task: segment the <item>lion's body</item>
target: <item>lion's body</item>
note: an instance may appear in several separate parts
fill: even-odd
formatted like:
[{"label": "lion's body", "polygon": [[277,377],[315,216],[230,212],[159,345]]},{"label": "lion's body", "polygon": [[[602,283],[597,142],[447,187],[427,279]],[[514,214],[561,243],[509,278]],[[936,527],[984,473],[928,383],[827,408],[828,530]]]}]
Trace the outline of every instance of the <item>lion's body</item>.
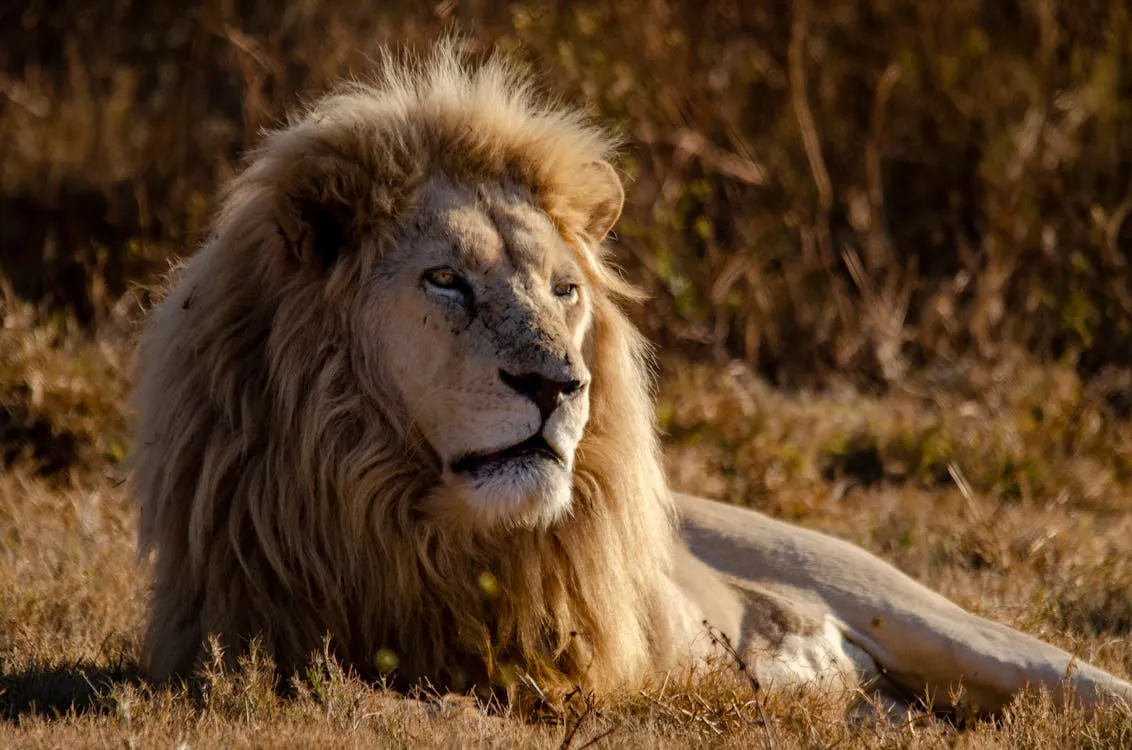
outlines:
[{"label": "lion's body", "polygon": [[[704,577],[722,574],[732,590],[724,596],[712,595],[714,607],[721,598],[741,614],[724,624],[741,645],[756,651],[751,661],[773,680],[776,668],[781,680],[793,673],[801,682],[823,652],[850,678],[867,683],[878,676],[899,695],[924,697],[928,693],[938,707],[949,707],[952,691],[961,687],[963,704],[981,711],[995,711],[1028,686],[1049,690],[1057,700],[1066,700],[1069,693],[1089,706],[1115,699],[1132,704],[1132,685],[1041,641],[968,612],[856,546],[743,509],[681,494],[677,499],[683,538],[697,559],[712,572],[681,589],[690,600],[703,600]],[[783,629],[766,627],[758,613],[771,609],[796,613],[794,643],[766,637]],[[827,680],[838,670],[824,670]],[[761,597],[767,595],[775,601],[769,605]]]},{"label": "lion's body", "polygon": [[[645,345],[617,305],[629,292],[605,262],[600,243],[620,212],[621,186],[606,164],[610,140],[568,110],[538,106],[522,81],[497,62],[469,72],[446,47],[424,68],[388,63],[383,82],[327,98],[290,126],[268,136],[227,191],[212,239],[177,273],[169,295],[153,315],[141,346],[134,467],[141,511],[141,548],[155,557],[155,583],[148,639],[151,673],[159,678],[192,673],[215,634],[231,658],[257,638],[284,672],[299,668],[329,635],[333,652],[353,669],[462,688],[528,672],[540,685],[581,681],[604,691],[633,687],[711,653],[705,619],[750,653],[761,681],[853,685],[884,671],[902,690],[945,689],[961,680],[975,687],[977,705],[994,709],[1028,680],[1056,689],[1069,656],[968,614],[858,549],[736,509],[669,495],[661,467],[651,409]],[[1073,674],[1088,699],[1132,694],[1124,683],[1091,668]]]}]

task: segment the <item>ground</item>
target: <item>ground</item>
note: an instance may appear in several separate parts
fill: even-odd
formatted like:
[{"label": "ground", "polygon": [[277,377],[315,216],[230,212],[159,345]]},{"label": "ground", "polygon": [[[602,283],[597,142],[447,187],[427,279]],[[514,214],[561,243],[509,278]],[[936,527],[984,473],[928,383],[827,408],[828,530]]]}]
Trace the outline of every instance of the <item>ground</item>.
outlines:
[{"label": "ground", "polygon": [[[853,709],[808,695],[763,695],[739,678],[733,664],[705,682],[689,683],[679,675],[634,695],[607,700],[579,694],[555,700],[532,721],[477,707],[471,699],[426,695],[410,700],[344,675],[329,659],[318,660],[285,698],[271,689],[268,666],[254,658],[236,673],[206,669],[200,692],[147,686],[137,669],[148,572],[135,553],[136,520],[122,463],[128,444],[128,388],[138,310],[120,304],[117,321],[92,338],[62,318],[47,320],[8,300],[0,345],[0,649],[0,746],[396,746],[669,747],[705,744],[723,747],[929,747],[1129,746],[1132,742],[1132,716],[1116,708],[1094,716],[1054,709],[1042,695],[1027,696],[995,720],[923,716],[878,722],[865,706]],[[673,486],[742,504],[855,541],[972,610],[1042,637],[1123,676],[1132,675],[1132,514],[1127,510],[1132,464],[1132,427],[1125,419],[1127,383],[1093,379],[1086,387],[1069,368],[1028,365],[1023,358],[992,370],[976,367],[922,375],[875,395],[836,386],[820,393],[776,390],[739,365],[704,364],[662,356],[658,409]]]}]

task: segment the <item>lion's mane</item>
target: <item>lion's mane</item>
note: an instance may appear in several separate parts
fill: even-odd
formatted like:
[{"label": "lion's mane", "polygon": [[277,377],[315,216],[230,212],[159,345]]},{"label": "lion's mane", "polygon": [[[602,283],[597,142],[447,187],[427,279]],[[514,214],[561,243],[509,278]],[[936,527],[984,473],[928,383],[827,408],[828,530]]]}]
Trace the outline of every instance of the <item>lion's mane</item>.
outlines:
[{"label": "lion's mane", "polygon": [[[365,676],[397,663],[396,675],[461,688],[524,670],[540,681],[578,680],[603,689],[641,679],[667,647],[663,599],[674,543],[672,511],[660,466],[651,406],[645,344],[617,306],[628,291],[609,267],[597,241],[584,235],[594,191],[587,165],[610,154],[612,140],[572,110],[542,101],[521,74],[499,59],[469,66],[448,44],[424,62],[386,60],[375,82],[351,86],[321,100],[263,141],[225,191],[211,237],[173,277],[168,295],[152,314],[140,348],[136,440],[132,460],[140,512],[140,550],[153,558],[154,582],[146,647],[154,678],[192,674],[210,637],[217,636],[231,659],[257,638],[282,671],[300,668],[328,635],[334,654]],[[547,529],[503,528],[490,532],[455,529],[422,515],[417,502],[438,475],[390,399],[360,388],[354,342],[363,336],[359,280],[380,270],[381,256],[414,209],[424,178],[439,171],[464,181],[514,179],[524,181],[575,249],[594,286],[591,416],[577,455],[573,508],[568,517]],[[344,243],[367,237],[376,253],[350,252],[323,266],[309,237],[312,230],[339,232]]]}]

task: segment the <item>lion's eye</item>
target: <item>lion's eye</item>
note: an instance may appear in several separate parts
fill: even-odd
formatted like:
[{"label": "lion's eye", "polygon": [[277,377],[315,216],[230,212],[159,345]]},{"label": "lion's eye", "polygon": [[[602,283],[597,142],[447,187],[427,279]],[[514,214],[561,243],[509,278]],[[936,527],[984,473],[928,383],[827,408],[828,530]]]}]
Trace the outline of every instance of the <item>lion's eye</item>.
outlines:
[{"label": "lion's eye", "polygon": [[578,288],[577,284],[570,282],[560,282],[554,286],[553,290],[555,295],[567,302],[573,302],[577,300],[578,296]]},{"label": "lion's eye", "polygon": [[467,279],[449,267],[440,267],[425,271],[422,277],[422,284],[425,291],[464,306],[470,306],[473,302],[473,290]]},{"label": "lion's eye", "polygon": [[437,268],[430,268],[421,275],[421,282],[426,292],[433,292],[452,300],[460,301],[466,304],[471,303],[472,297],[472,286],[467,279],[446,266],[441,266]]},{"label": "lion's eye", "polygon": [[440,268],[427,270],[423,276],[423,280],[427,283],[435,287],[442,289],[460,289],[462,280],[453,270],[446,268]]}]

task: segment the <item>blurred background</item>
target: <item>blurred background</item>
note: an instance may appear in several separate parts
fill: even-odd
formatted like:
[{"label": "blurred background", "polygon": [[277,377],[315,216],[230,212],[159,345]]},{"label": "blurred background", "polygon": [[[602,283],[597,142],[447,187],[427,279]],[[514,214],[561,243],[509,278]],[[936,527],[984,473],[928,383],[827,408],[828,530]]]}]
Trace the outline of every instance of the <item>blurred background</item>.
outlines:
[{"label": "blurred background", "polygon": [[123,294],[199,241],[219,184],[262,129],[345,75],[362,75],[381,44],[419,47],[455,26],[482,52],[496,45],[530,63],[548,89],[615,125],[628,141],[621,165],[631,184],[615,250],[628,275],[653,296],[637,319],[664,351],[720,361],[741,360],[777,385],[819,385],[834,376],[879,389],[915,370],[970,358],[996,360],[1012,349],[1095,373],[1132,364],[1132,10],[1124,2],[1049,0],[919,3],[886,0],[565,2],[476,0],[431,2],[40,0],[0,8],[0,269],[16,296],[95,329]]}]

